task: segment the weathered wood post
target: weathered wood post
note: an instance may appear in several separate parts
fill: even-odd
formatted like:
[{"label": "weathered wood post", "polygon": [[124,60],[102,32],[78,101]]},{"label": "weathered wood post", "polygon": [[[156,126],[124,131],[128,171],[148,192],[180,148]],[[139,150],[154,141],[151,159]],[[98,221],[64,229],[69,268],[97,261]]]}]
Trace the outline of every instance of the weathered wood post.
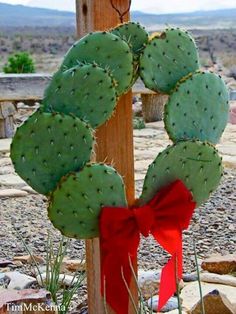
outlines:
[{"label": "weathered wood post", "polygon": [[[130,205],[134,203],[134,167],[133,144],[132,111],[132,94],[130,90],[126,95],[122,96],[117,106],[115,115],[104,125],[97,130],[96,135],[97,139],[96,156],[96,161],[105,161],[112,164],[124,178],[127,194],[127,198]],[[112,7],[110,0],[76,0],[77,20],[77,33],[79,38],[89,32],[97,30],[106,30],[120,23],[119,17]],[[87,280],[88,288],[88,298],[89,314],[100,314],[104,313],[103,301],[100,296],[100,267],[99,244],[99,239],[95,239],[86,241]],[[126,11],[129,5],[129,0],[113,0],[113,4],[122,12]],[[124,21],[129,20],[129,14],[125,14]],[[130,313],[134,312],[131,305],[130,307]],[[135,287],[132,291],[135,296]]]}]

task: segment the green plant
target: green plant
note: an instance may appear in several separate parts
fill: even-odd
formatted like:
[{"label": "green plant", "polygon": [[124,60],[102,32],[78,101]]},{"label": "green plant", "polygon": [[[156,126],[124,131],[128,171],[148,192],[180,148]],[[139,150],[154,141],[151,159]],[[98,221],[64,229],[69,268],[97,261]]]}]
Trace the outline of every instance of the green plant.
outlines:
[{"label": "green plant", "polygon": [[[51,83],[46,90],[43,101],[43,107],[44,111],[50,112],[54,111],[66,114],[72,113],[79,118],[89,123],[94,128],[99,126],[105,122],[112,114],[116,105],[116,96],[115,83],[109,71],[103,69],[95,64],[87,64],[85,65],[78,65],[62,73],[60,72],[55,74],[52,79]],[[97,86],[100,88],[93,88]]]},{"label": "green plant", "polygon": [[207,141],[214,144],[217,144],[227,124],[229,107],[229,98],[228,91],[224,82],[221,77],[213,73],[207,72],[196,72],[181,80],[181,81],[170,96],[165,108],[164,116],[165,128],[173,142],[176,142],[182,139],[198,139],[201,141]]},{"label": "green plant", "polygon": [[[79,172],[71,174],[65,178],[52,194],[48,210],[48,215],[54,226],[58,229],[65,235],[69,237],[80,238],[91,238],[99,235],[99,215],[102,207],[108,205],[126,207],[127,203],[124,188],[123,178],[111,167],[103,164],[88,164]],[[84,188],[90,186],[89,190]]]},{"label": "green plant", "polygon": [[3,68],[4,73],[34,73],[35,71],[35,66],[34,61],[30,55],[26,52],[20,52],[9,56],[8,60],[4,67]]},{"label": "green plant", "polygon": [[53,113],[46,113],[38,110],[17,130],[11,145],[11,157],[16,170],[21,177],[37,191],[43,194],[47,194],[55,188],[61,177],[72,171],[80,170],[90,159],[93,146],[93,133],[89,126],[78,118],[68,115],[64,115]]},{"label": "green plant", "polygon": [[175,86],[178,81],[190,73],[196,71],[199,67],[199,60],[197,48],[194,40],[189,33],[179,29],[170,28],[151,39],[146,46],[140,59],[140,75],[146,87],[155,91],[160,92],[169,93]]},{"label": "green plant", "polygon": [[139,74],[139,60],[140,56],[148,41],[148,34],[144,27],[139,24],[139,23],[132,22],[128,22],[119,25],[111,30],[111,33],[119,37],[126,42],[127,42],[130,47],[133,54],[133,78],[130,84],[130,88],[132,86],[138,78]]},{"label": "green plant", "polygon": [[[31,257],[35,269],[35,273],[39,279],[39,284],[46,290],[50,292],[53,301],[57,307],[59,314],[67,314],[73,297],[78,291],[84,282],[85,278],[85,272],[75,272],[69,287],[65,287],[61,288],[61,282],[62,280],[60,274],[61,269],[64,258],[66,257],[69,245],[69,240],[62,236],[60,240],[56,251],[49,232],[48,236],[46,248],[46,277],[44,281],[42,272],[39,265],[35,259],[30,248],[28,246],[19,232],[15,229],[19,238],[20,238],[26,250]],[[62,294],[62,298],[58,297]]]},{"label": "green plant", "polygon": [[133,128],[136,129],[144,129],[146,127],[145,124],[144,119],[141,117],[134,117],[133,120]]},{"label": "green plant", "polygon": [[[130,48],[128,44],[119,37],[115,35],[108,32],[95,32],[87,35],[74,44],[68,52],[65,57],[60,69],[63,70],[71,68],[81,63],[92,63],[96,62],[98,65],[106,70],[109,70],[112,74],[117,83],[116,90],[119,96],[125,93],[129,89],[130,85],[133,80],[133,55]],[[100,88],[98,85],[93,88]]]},{"label": "green plant", "polygon": [[151,200],[152,198],[159,189],[169,184],[178,178],[183,181],[186,186],[193,194],[193,199],[197,204],[197,206],[201,205],[217,187],[220,181],[223,172],[221,159],[214,147],[206,143],[203,143],[199,141],[180,141],[161,152],[149,167],[144,181],[143,190],[140,199],[141,203],[143,204]]}]

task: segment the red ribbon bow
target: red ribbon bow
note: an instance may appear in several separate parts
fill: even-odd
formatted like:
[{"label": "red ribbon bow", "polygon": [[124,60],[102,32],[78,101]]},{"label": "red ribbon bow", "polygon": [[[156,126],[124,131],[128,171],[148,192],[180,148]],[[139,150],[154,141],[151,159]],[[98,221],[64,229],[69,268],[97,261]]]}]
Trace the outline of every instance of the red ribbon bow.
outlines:
[{"label": "red ribbon bow", "polygon": [[188,228],[196,203],[192,201],[192,196],[190,192],[180,180],[178,180],[162,189],[156,194],[152,200],[145,205],[137,208],[103,207],[100,218],[100,239],[101,261],[101,291],[102,295],[117,314],[127,314],[128,310],[129,294],[124,282],[130,285],[132,274],[132,270],[130,266],[130,262],[133,264],[137,256],[137,251],[140,240],[140,233],[146,237],[152,234],[155,239],[166,251],[172,255],[170,259],[162,270],[160,285],[158,311],[162,308],[168,300],[176,291],[176,274],[179,280],[182,278],[182,231]]}]

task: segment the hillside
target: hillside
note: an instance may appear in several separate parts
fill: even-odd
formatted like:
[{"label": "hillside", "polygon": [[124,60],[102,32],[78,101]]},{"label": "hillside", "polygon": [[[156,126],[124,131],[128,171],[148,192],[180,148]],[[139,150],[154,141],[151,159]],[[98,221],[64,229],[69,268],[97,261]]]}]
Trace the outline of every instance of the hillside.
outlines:
[{"label": "hillside", "polygon": [[[236,9],[228,9],[226,10],[206,11],[202,11],[190,13],[176,14],[165,14],[161,15],[151,14],[147,14],[137,11],[131,12],[132,20],[138,21],[149,28],[151,30],[155,30],[161,28],[165,25],[183,26],[189,28],[227,28],[236,27],[235,20],[236,22]],[[29,7],[21,5],[11,5],[3,3],[0,3],[0,27],[22,27],[27,26],[32,27],[36,26],[47,27],[70,27],[75,25],[75,14],[72,12],[61,11],[45,9]]]},{"label": "hillside", "polygon": [[0,3],[0,26],[8,27],[11,26],[15,27],[32,26],[30,27],[39,26],[43,27],[48,26],[52,27],[63,26],[73,26],[75,23],[75,14],[72,12],[59,11],[55,10],[46,9],[29,7],[21,5],[11,5],[3,3]]}]

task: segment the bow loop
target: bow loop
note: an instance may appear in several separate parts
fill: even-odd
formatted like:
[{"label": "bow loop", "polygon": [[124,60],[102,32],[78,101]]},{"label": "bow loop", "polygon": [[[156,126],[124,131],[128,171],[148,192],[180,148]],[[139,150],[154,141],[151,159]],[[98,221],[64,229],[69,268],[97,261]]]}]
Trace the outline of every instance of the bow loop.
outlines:
[{"label": "bow loop", "polygon": [[162,271],[160,286],[158,311],[160,310],[174,293],[176,289],[176,277],[181,280],[182,274],[182,231],[188,227],[196,204],[192,199],[192,195],[181,181],[178,180],[160,190],[147,204],[137,208],[124,208],[104,207],[101,212],[100,219],[100,239],[101,261],[101,291],[103,296],[106,295],[106,300],[117,314],[128,314],[129,293],[126,287],[130,285],[132,274],[130,262],[133,264],[137,257],[137,252],[140,239],[140,233],[146,237],[151,233],[154,238],[166,251],[172,255],[169,261],[164,267]]}]

